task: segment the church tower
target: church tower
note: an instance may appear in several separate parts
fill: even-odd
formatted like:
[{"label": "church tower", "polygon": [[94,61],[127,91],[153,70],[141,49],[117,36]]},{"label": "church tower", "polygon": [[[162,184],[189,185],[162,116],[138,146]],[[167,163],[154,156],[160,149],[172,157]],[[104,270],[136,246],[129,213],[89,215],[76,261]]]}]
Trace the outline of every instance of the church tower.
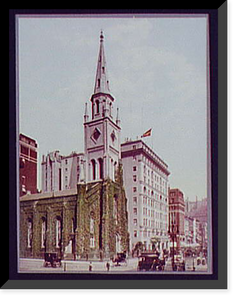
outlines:
[{"label": "church tower", "polygon": [[120,123],[118,113],[118,109],[117,111],[116,120],[114,120],[113,114],[114,98],[111,94],[109,87],[109,80],[108,78],[106,61],[104,49],[104,39],[103,32],[100,33],[100,45],[97,66],[94,90],[90,100],[91,102],[90,117],[88,111],[88,103],[85,104],[84,127],[85,158],[86,162],[85,171],[86,183],[89,182],[102,179],[108,179],[115,180],[115,174],[118,167],[121,155],[120,152]]},{"label": "church tower", "polygon": [[121,161],[120,140],[120,123],[117,109],[115,121],[114,117],[113,108],[115,100],[110,91],[104,48],[104,37],[101,31],[100,38],[100,45],[97,66],[94,90],[90,100],[90,106],[86,102],[84,118],[85,158],[85,183],[78,183],[77,228],[76,249],[81,257],[108,258],[112,257],[119,252],[129,251],[129,241],[127,211],[127,202],[125,192],[123,185],[123,173]]}]

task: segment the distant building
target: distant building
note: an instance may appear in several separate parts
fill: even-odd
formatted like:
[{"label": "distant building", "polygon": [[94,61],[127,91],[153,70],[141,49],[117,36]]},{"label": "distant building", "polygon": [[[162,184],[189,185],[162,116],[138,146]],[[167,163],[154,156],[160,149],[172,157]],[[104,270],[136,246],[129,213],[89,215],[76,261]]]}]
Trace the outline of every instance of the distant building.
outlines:
[{"label": "distant building", "polygon": [[69,156],[64,156],[60,155],[59,151],[54,151],[46,155],[43,155],[41,164],[42,170],[42,192],[60,191],[68,189],[76,188],[77,183],[81,182],[84,178],[84,154],[80,153],[72,152]]},{"label": "distant building", "polygon": [[186,201],[185,203],[186,207],[185,214],[190,217],[195,218],[201,222],[204,223],[204,222],[207,223],[207,198],[205,198],[201,200],[191,201]]},{"label": "distant building", "polygon": [[184,232],[185,226],[185,204],[184,199],[183,192],[178,189],[169,189],[169,228],[170,234],[175,234],[175,246],[178,250],[181,246],[181,242],[184,242],[185,238],[185,230]]},{"label": "distant building", "polygon": [[20,196],[27,194],[25,193],[30,193],[32,194],[37,193],[37,141],[23,134],[19,134],[19,168],[20,166],[19,175],[19,180]]},{"label": "distant building", "polygon": [[[203,249],[207,249],[208,238],[207,225],[208,220],[207,219],[208,215],[207,214],[207,198],[205,198],[201,200],[196,199],[196,201],[186,201],[185,220],[190,223],[189,228],[190,228],[189,232],[185,232],[185,238],[186,244],[187,244],[191,243],[194,247],[195,245],[198,247],[202,250]],[[191,239],[191,233],[192,235],[192,242]]]},{"label": "distant building", "polygon": [[168,165],[149,147],[141,140],[134,141],[128,141],[122,144],[121,145],[121,154],[123,167],[124,183],[127,199],[127,207],[129,215],[128,220],[129,224],[128,224],[130,235],[130,249],[132,250],[138,242],[142,242],[145,250],[152,250],[151,238],[155,237],[158,242],[158,247],[160,250],[168,248],[168,177],[170,173],[168,169]]}]

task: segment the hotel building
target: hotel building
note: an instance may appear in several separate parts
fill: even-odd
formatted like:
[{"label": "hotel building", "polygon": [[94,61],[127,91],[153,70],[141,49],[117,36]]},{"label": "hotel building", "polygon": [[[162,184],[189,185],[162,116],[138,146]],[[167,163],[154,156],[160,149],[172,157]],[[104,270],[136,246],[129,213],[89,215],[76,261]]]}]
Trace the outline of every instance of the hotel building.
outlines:
[{"label": "hotel building", "polygon": [[137,140],[135,141],[128,141],[122,144],[121,145],[121,154],[123,166],[124,184],[126,190],[128,217],[128,226],[130,234],[130,249],[133,250],[137,242],[142,242],[144,246],[144,250],[152,250],[151,237],[158,239],[158,250],[168,249],[169,245],[168,232],[168,177],[170,173],[168,169],[168,165],[147,145],[141,140]]}]

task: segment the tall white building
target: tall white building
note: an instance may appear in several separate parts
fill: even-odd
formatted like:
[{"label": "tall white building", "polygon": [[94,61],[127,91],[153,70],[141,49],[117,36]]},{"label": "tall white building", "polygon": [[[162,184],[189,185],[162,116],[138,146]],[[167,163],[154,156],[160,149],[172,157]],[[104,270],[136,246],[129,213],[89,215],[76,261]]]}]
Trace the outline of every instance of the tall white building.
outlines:
[{"label": "tall white building", "polygon": [[84,180],[84,154],[80,153],[72,152],[69,156],[64,156],[60,155],[59,151],[56,150],[47,154],[48,155],[43,155],[41,164],[42,170],[42,192],[46,192],[57,191],[75,188],[79,182]]},{"label": "tall white building", "polygon": [[155,237],[158,242],[158,247],[160,251],[169,248],[168,227],[168,175],[169,177],[168,165],[156,155],[154,151],[140,139],[136,141],[129,141],[121,144],[121,153],[123,166],[124,184],[126,190],[128,216],[128,224],[130,235],[130,249],[134,248],[137,242],[142,242],[147,250],[152,250],[151,238]]}]

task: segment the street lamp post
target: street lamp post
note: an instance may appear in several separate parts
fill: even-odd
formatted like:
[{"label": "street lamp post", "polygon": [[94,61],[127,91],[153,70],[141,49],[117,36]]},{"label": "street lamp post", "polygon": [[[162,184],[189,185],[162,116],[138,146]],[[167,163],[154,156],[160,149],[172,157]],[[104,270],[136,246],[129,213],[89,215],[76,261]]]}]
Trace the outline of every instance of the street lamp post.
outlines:
[{"label": "street lamp post", "polygon": [[175,248],[174,246],[175,240],[177,236],[178,231],[177,226],[175,226],[173,219],[169,225],[169,229],[168,234],[169,234],[172,241],[172,246],[173,244],[172,249],[173,249],[172,260],[172,270],[175,271],[175,265],[174,256]]}]

